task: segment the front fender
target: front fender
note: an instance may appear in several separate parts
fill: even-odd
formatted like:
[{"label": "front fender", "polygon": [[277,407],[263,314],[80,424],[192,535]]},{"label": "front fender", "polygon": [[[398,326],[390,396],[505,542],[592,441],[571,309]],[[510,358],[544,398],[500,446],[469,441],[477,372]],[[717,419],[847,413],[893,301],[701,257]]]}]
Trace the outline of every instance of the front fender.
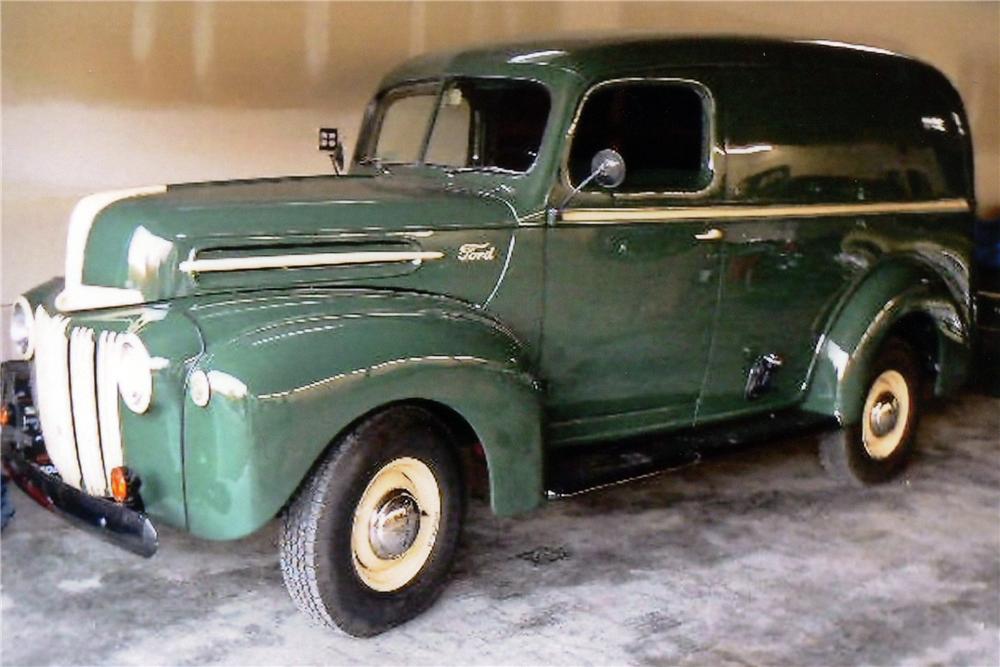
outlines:
[{"label": "front fender", "polygon": [[433,296],[357,290],[330,290],[245,298],[190,310],[206,338],[206,353],[195,365],[208,373],[212,394],[204,409],[185,399],[185,481],[190,531],[205,537],[223,539],[245,536],[267,522],[285,505],[334,438],[361,417],[387,404],[409,400],[435,401],[458,413],[469,423],[483,445],[489,469],[492,507],[501,515],[535,508],[542,498],[541,411],[538,387],[527,371],[521,344],[500,324],[458,301]]},{"label": "front fender", "polygon": [[919,314],[933,320],[937,341],[938,376],[936,394],[950,393],[964,380],[969,360],[971,322],[969,308],[958,302],[953,291],[929,268],[916,261],[892,261],[875,268],[851,295],[818,343],[803,406],[807,410],[833,416],[842,424],[855,424],[860,418],[868,379],[880,345],[902,319],[913,314]]}]

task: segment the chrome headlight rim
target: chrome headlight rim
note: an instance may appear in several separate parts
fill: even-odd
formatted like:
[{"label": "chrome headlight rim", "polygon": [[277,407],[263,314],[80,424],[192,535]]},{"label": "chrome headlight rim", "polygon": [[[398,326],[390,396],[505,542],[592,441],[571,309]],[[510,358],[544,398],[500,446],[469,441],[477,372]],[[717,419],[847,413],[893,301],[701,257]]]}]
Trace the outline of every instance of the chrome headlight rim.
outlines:
[{"label": "chrome headlight rim", "polygon": [[147,411],[151,403],[153,388],[153,363],[148,351],[138,335],[131,333],[124,335],[119,343],[118,358],[118,387],[120,396],[127,407],[136,414],[142,414]]},{"label": "chrome headlight rim", "polygon": [[9,337],[16,353],[21,360],[29,360],[33,357],[35,342],[35,318],[30,304],[23,295],[15,300],[12,311],[9,332]]}]

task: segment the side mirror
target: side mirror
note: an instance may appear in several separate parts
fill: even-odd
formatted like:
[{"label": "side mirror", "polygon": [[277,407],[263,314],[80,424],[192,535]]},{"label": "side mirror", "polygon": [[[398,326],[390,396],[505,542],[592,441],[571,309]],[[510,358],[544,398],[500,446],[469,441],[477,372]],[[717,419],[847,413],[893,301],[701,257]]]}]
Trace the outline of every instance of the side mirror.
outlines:
[{"label": "side mirror", "polygon": [[624,182],[626,174],[625,162],[622,156],[615,150],[608,148],[597,152],[591,162],[592,179],[604,188],[613,189],[618,187]]},{"label": "side mirror", "polygon": [[624,158],[615,150],[609,148],[598,151],[594,156],[591,162],[591,173],[584,179],[568,194],[559,207],[559,211],[565,208],[572,199],[589,183],[595,181],[604,188],[611,189],[619,187],[624,181],[626,173]]},{"label": "side mirror", "polygon": [[319,150],[330,154],[329,155],[336,175],[341,174],[344,168],[344,153],[343,146],[339,137],[339,132],[337,128],[319,128]]}]

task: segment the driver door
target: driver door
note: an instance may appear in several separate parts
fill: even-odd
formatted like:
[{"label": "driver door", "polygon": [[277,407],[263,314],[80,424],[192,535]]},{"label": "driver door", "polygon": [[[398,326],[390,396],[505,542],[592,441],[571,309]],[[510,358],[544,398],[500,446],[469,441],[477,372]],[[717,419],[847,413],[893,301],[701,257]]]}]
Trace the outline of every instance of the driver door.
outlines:
[{"label": "driver door", "polygon": [[710,200],[717,181],[710,158],[713,139],[711,97],[705,87],[684,79],[641,79],[605,83],[592,88],[582,103],[564,170],[565,193],[588,178],[594,154],[609,147],[622,155],[625,166],[625,180],[609,194],[594,182],[572,198],[547,230],[544,321],[542,364],[548,384],[550,439],[559,442],[585,441],[692,424],[706,370],[718,297],[721,262],[719,245],[712,240],[711,225],[685,216],[684,209]]}]

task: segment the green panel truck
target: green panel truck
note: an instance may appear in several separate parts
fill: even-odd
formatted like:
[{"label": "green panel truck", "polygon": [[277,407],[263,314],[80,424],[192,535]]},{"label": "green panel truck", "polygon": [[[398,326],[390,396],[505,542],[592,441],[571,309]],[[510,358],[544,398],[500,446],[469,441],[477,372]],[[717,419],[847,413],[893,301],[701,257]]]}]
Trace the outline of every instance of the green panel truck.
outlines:
[{"label": "green panel truck", "polygon": [[975,319],[970,292],[971,229],[975,207],[970,129],[960,97],[944,76],[927,64],[879,49],[836,43],[713,37],[552,40],[417,57],[386,75],[367,109],[347,174],[155,186],[89,196],[74,209],[68,233],[65,274],[24,293],[13,310],[11,337],[20,359],[4,364],[5,466],[32,497],[139,554],[153,555],[160,523],[212,540],[240,539],[279,516],[281,569],[296,605],[320,622],[358,636],[374,636],[429,607],[443,587],[458,543],[470,477],[481,467],[492,511],[505,516],[533,509],[546,499],[669,468],[693,440],[730,443],[740,433],[776,433],[808,425],[826,425],[819,456],[831,474],[863,485],[892,478],[912,452],[920,411],[928,399],[953,393],[967,375]]}]

